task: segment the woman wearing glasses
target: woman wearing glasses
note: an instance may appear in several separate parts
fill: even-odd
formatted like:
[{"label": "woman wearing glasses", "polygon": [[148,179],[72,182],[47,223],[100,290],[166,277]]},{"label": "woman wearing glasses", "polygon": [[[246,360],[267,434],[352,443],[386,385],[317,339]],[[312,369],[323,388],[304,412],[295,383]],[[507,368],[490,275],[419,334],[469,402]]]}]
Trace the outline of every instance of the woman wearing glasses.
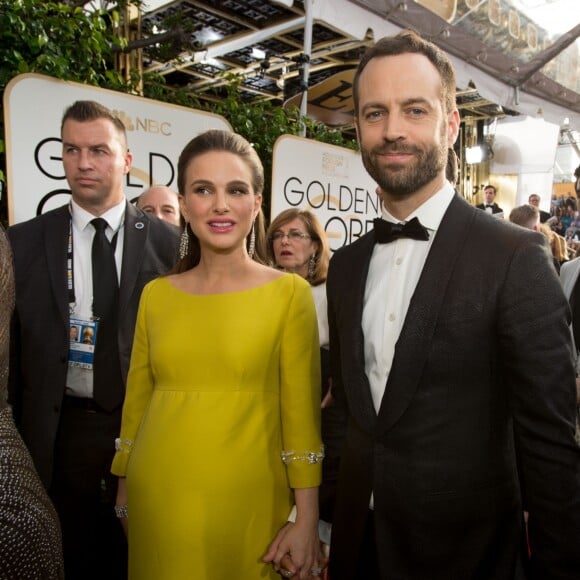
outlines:
[{"label": "woman wearing glasses", "polygon": [[327,317],[326,280],[330,256],[330,251],[323,227],[317,217],[311,211],[292,208],[280,213],[271,223],[267,235],[269,257],[276,267],[285,271],[295,273],[306,279],[311,284],[317,315],[321,352],[322,374],[322,394],[324,398],[328,394],[330,383],[328,352],[328,321]]}]

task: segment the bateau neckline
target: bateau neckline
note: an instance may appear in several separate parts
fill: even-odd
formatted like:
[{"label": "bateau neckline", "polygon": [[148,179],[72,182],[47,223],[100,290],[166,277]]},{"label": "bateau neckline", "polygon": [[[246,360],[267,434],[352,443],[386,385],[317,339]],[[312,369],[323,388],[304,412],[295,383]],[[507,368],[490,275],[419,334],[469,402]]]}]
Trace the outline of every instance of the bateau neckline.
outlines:
[{"label": "bateau neckline", "polygon": [[191,293],[176,287],[169,279],[167,276],[159,279],[164,279],[167,285],[172,289],[178,293],[186,296],[197,297],[214,297],[231,296],[259,290],[285,279],[289,276],[299,276],[296,274],[285,272],[280,276],[257,286],[245,289],[227,292],[203,294],[195,293]]}]

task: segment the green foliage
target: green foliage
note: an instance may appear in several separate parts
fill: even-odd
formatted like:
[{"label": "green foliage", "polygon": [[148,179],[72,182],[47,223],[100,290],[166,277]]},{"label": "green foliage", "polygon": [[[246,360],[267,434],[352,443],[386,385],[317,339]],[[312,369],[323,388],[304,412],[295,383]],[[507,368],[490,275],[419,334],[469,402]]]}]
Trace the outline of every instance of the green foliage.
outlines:
[{"label": "green foliage", "polygon": [[[15,76],[25,73],[38,73],[62,79],[119,90],[131,90],[112,66],[113,50],[123,47],[124,43],[115,35],[113,26],[118,20],[118,13],[98,11],[91,12],[60,2],[47,2],[39,0],[0,0],[0,89],[3,93],[8,82]],[[4,151],[4,123],[3,108],[0,104],[0,152]],[[4,154],[0,153],[0,186],[4,181]],[[5,196],[1,197],[0,215],[5,216]]]},{"label": "green foliage", "polygon": [[22,73],[35,72],[63,79],[101,86],[120,88],[123,84],[122,78],[111,70],[112,47],[122,48],[122,43],[113,32],[111,24],[117,15],[99,11],[91,12],[59,2],[45,2],[37,0],[0,0],[0,33],[2,40],[0,44],[0,89],[3,90],[12,77]]},{"label": "green foliage", "polygon": [[[119,11],[89,11],[60,2],[46,2],[39,0],[0,0],[0,90],[4,91],[7,83],[14,77],[23,73],[34,72],[58,78],[125,92],[133,92],[142,80],[144,97],[219,114],[227,119],[234,131],[241,134],[253,144],[264,163],[267,188],[271,182],[273,148],[278,137],[285,134],[300,135],[304,129],[306,137],[334,145],[356,149],[356,142],[345,138],[341,132],[309,119],[301,119],[298,108],[286,110],[268,101],[245,102],[240,99],[239,90],[241,79],[231,75],[227,77],[227,94],[216,96],[216,103],[202,102],[188,90],[166,86],[164,77],[154,73],[144,75],[142,79],[134,72],[129,82],[125,82],[113,65],[115,52],[127,45],[115,35],[115,28],[119,23]],[[4,181],[4,130],[3,111],[0,120],[0,187]],[[269,189],[264,193],[266,216],[269,203]],[[119,10],[127,4],[127,0],[118,0]],[[191,31],[181,22],[185,37]],[[5,208],[0,206],[0,216],[6,216]],[[139,6],[141,1],[132,1]]]}]

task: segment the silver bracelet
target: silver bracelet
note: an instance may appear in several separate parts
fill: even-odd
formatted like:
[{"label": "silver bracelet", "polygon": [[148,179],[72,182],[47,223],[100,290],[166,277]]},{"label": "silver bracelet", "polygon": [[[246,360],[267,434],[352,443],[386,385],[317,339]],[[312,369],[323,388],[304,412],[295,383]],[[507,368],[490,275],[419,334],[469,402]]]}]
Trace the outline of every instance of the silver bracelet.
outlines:
[{"label": "silver bracelet", "polygon": [[115,506],[114,508],[116,517],[119,518],[128,518],[128,507],[125,503],[125,505],[119,506]]}]

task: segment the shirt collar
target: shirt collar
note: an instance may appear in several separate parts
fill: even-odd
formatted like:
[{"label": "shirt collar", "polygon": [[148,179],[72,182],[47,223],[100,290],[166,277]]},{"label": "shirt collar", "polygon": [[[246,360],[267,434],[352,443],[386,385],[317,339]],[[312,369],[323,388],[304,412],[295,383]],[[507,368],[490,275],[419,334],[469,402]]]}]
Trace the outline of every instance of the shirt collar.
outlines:
[{"label": "shirt collar", "polygon": [[[431,231],[437,231],[445,213],[455,194],[453,186],[446,180],[444,186],[420,206],[405,219],[406,223],[416,216],[424,227]],[[388,221],[397,223],[401,221],[397,219],[389,213],[383,205],[381,207],[382,218]]]},{"label": "shirt collar", "polygon": [[[123,223],[126,206],[126,201],[124,198],[120,203],[114,206],[99,216],[106,220],[109,228],[111,228],[113,232],[117,232]],[[70,206],[71,214],[71,218],[74,225],[79,231],[83,231],[95,217],[95,216],[84,209],[73,200],[71,198]]]}]

